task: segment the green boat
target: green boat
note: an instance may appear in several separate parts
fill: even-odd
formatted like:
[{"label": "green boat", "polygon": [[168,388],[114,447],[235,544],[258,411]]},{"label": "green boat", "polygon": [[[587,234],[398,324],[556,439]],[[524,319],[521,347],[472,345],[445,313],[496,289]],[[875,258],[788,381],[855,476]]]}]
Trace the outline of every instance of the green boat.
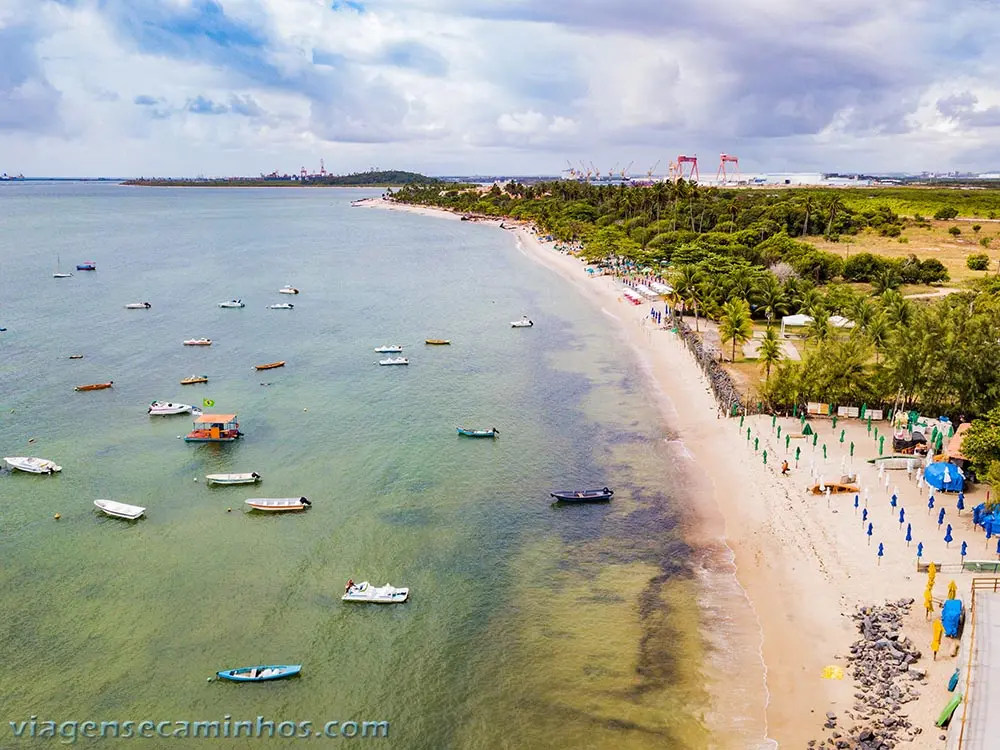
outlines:
[{"label": "green boat", "polygon": [[487,438],[493,438],[499,436],[500,432],[496,428],[484,429],[473,429],[458,427],[457,430],[458,434],[463,436]]}]

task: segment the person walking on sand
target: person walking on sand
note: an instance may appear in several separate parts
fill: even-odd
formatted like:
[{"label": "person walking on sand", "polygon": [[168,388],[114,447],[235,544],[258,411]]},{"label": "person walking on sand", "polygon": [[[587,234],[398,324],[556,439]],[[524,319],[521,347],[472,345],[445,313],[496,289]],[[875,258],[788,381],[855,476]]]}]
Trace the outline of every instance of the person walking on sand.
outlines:
[{"label": "person walking on sand", "polygon": [[781,474],[786,477],[789,473],[789,465],[787,460],[783,460],[781,467]]}]

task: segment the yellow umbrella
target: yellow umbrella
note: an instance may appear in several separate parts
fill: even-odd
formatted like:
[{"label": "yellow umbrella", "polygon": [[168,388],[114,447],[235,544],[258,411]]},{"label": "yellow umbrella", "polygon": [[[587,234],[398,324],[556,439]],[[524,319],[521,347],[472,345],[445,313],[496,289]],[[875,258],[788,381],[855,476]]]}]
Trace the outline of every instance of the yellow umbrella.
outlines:
[{"label": "yellow umbrella", "polygon": [[936,567],[933,562],[928,565],[928,586],[933,587],[936,577]]},{"label": "yellow umbrella", "polygon": [[928,615],[933,613],[934,606],[933,605],[932,594],[930,588],[927,588],[924,593],[924,604],[926,612]]},{"label": "yellow umbrella", "polygon": [[949,583],[947,597],[950,600],[955,599],[957,594],[957,583],[953,580]]},{"label": "yellow umbrella", "polygon": [[936,655],[940,648],[942,635],[943,635],[943,626],[938,618],[937,620],[934,620],[933,631],[933,636],[931,644],[931,649],[936,660]]}]

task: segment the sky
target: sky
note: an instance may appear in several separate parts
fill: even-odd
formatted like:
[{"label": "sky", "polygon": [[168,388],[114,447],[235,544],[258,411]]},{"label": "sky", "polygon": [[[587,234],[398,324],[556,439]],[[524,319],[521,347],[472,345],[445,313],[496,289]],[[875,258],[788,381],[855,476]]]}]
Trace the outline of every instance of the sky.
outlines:
[{"label": "sky", "polygon": [[592,162],[602,172],[630,167],[630,175],[662,174],[679,154],[698,155],[701,174],[714,177],[722,151],[738,156],[741,171],[982,171],[1000,168],[1000,0],[469,0],[0,0],[0,172],[38,176],[218,176],[319,170],[320,158],[332,173],[402,168],[434,175],[551,174]]}]

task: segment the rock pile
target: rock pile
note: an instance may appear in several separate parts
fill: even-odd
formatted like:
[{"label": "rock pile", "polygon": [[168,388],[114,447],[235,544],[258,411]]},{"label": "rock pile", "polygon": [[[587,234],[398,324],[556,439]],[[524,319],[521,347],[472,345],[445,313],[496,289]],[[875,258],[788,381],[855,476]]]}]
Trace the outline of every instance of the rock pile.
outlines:
[{"label": "rock pile", "polygon": [[734,413],[733,405],[738,411],[742,406],[740,395],[728,372],[720,364],[717,352],[705,348],[700,337],[685,323],[679,314],[675,310],[672,315],[672,323],[677,329],[682,339],[707,377],[715,397],[726,416]]},{"label": "rock pile", "polygon": [[853,643],[847,658],[855,689],[853,709],[845,712],[850,722],[841,730],[836,714],[828,712],[824,726],[831,734],[824,740],[813,740],[808,743],[808,748],[837,748],[841,750],[889,750],[914,739],[923,730],[911,724],[903,706],[921,696],[916,684],[926,678],[926,671],[914,666],[922,655],[908,637],[901,635],[902,619],[913,604],[914,599],[904,599],[878,606],[859,607],[852,616],[862,637]]}]

